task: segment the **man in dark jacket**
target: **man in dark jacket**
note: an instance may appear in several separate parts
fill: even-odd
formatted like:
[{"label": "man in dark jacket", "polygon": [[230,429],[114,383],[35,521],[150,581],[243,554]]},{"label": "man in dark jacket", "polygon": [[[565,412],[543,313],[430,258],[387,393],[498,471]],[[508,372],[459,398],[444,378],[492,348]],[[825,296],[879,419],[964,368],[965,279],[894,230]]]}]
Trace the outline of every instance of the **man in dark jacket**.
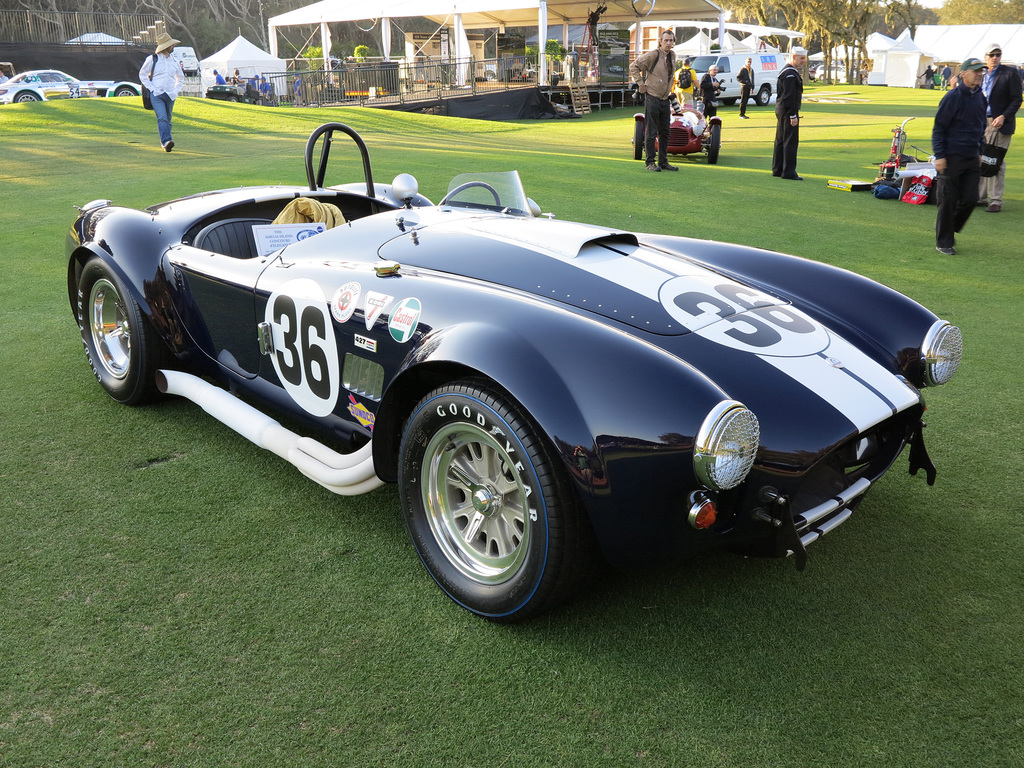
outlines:
[{"label": "man in dark jacket", "polygon": [[[667,161],[667,151],[671,114],[670,96],[672,92],[675,73],[675,58],[672,50],[675,44],[675,33],[670,29],[662,32],[658,48],[640,55],[630,65],[629,70],[632,81],[637,84],[639,92],[645,95],[645,136],[646,168],[650,171],[677,171],[678,167],[670,165]],[[655,155],[656,138],[658,147]]]},{"label": "man in dark jacket", "polygon": [[778,75],[776,108],[777,128],[773,154],[772,167],[773,176],[794,180],[804,180],[796,173],[797,153],[799,138],[799,111],[801,107],[803,82],[799,70],[807,61],[807,50],[801,46],[792,49],[788,62]]},{"label": "man in dark jacket", "polygon": [[706,119],[717,115],[717,99],[724,87],[717,77],[719,71],[717,65],[711,65],[708,71],[701,79],[699,88],[703,105],[703,112]]},{"label": "man in dark jacket", "polygon": [[752,67],[752,59],[748,57],[744,66],[737,74],[737,80],[741,85],[740,108],[739,117],[742,119],[748,119],[745,113],[747,102],[751,96],[755,84],[755,80]]},{"label": "man in dark jacket", "polygon": [[981,87],[984,64],[975,57],[962,62],[958,86],[947,92],[941,100],[934,121],[932,136],[932,147],[935,159],[937,194],[936,249],[943,254],[954,255],[955,234],[961,231],[977,203],[982,138],[985,132],[987,103]]},{"label": "man in dark jacket", "polygon": [[[1015,127],[1015,116],[1022,103],[1022,87],[1021,78],[1015,68],[1001,64],[1001,46],[994,44],[989,46],[985,55],[988,69],[984,76],[982,88],[988,102],[987,121],[984,143],[1008,150]],[[1006,166],[1004,159],[995,175],[990,177],[980,177],[979,204],[987,204],[987,212],[1001,212]]]}]

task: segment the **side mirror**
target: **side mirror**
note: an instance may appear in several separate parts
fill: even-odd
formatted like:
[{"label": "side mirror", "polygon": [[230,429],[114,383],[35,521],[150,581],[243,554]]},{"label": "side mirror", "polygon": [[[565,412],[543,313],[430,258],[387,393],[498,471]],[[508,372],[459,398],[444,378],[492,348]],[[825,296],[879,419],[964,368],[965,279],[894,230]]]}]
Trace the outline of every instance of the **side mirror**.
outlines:
[{"label": "side mirror", "polygon": [[418,182],[411,174],[403,173],[395,177],[392,183],[392,192],[407,208],[411,207],[411,200],[417,196],[418,192]]}]

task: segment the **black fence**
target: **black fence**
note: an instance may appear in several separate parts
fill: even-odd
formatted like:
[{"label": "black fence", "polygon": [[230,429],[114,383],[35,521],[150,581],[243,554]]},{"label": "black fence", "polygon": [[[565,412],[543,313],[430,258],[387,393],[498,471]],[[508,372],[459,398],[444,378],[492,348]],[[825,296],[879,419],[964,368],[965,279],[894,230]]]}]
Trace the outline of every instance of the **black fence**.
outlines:
[{"label": "black fence", "polygon": [[269,76],[277,103],[304,106],[366,105],[384,106],[409,102],[452,98],[539,84],[547,88],[571,85],[584,85],[588,87],[621,89],[628,81],[629,55],[603,56],[593,65],[573,57],[560,58],[548,57],[548,82],[538,82],[538,61],[536,57],[518,56],[477,60],[469,59],[425,59],[410,63],[399,61],[352,64],[329,70],[305,70]]}]

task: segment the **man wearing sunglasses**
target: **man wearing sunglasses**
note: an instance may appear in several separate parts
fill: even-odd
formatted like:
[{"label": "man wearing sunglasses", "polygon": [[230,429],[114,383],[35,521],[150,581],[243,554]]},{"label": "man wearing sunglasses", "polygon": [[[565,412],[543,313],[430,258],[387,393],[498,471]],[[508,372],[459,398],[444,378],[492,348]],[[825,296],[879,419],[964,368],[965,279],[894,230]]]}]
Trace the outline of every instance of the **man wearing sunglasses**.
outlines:
[{"label": "man wearing sunglasses", "polygon": [[[1000,44],[989,45],[985,57],[987,69],[983,80],[982,88],[988,102],[987,125],[984,137],[985,144],[1001,148],[1005,154],[1015,129],[1015,116],[1022,103],[1022,84],[1020,75],[1015,68],[1002,64],[1002,52]],[[1005,156],[995,176],[980,177],[978,205],[987,205],[986,212],[1001,212],[1006,166]]]}]

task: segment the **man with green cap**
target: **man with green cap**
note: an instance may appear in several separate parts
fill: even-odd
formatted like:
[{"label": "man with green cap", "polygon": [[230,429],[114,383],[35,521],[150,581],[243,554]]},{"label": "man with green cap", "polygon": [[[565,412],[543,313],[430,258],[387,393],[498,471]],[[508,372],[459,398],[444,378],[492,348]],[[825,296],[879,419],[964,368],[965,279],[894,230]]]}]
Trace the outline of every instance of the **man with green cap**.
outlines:
[{"label": "man with green cap", "polygon": [[984,64],[975,57],[962,62],[958,86],[947,92],[940,103],[935,117],[932,135],[937,192],[936,249],[943,254],[954,255],[955,233],[960,232],[976,205],[978,198],[981,146],[986,126],[987,103],[981,85],[984,75]]}]

